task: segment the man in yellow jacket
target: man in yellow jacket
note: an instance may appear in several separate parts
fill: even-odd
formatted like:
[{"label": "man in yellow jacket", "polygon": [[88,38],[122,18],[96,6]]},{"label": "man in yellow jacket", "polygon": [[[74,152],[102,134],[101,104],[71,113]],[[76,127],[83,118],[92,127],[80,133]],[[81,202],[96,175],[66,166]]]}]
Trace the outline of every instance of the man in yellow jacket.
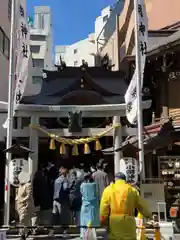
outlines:
[{"label": "man in yellow jacket", "polygon": [[126,183],[126,176],[122,173],[117,173],[115,176],[115,183],[113,183],[106,188],[103,193],[100,206],[100,220],[102,225],[108,227],[108,235],[109,233],[108,239],[113,240],[136,240],[136,223],[134,213],[136,208],[143,216],[147,218],[151,217],[151,212],[147,207],[143,199],[139,195],[138,191],[130,185]]}]

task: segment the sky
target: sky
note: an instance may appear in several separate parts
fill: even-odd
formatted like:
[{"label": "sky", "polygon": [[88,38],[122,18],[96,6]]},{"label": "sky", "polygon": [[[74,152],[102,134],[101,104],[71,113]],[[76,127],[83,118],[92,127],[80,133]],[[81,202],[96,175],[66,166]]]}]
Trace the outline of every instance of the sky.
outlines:
[{"label": "sky", "polygon": [[53,35],[54,45],[68,45],[76,42],[83,39],[87,38],[88,34],[94,31],[94,22],[97,16],[99,16],[102,9],[109,5],[113,5],[117,0],[27,0],[27,7],[28,15],[34,16],[34,6],[51,6],[52,16]]}]

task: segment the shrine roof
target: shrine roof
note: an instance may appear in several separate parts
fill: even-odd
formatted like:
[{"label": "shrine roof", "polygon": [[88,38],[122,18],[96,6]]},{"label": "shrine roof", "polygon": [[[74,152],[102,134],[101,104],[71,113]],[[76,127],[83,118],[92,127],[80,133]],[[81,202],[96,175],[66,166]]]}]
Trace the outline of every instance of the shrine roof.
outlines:
[{"label": "shrine roof", "polygon": [[[158,53],[163,52],[166,50],[170,49],[171,47],[176,46],[180,44],[180,30],[176,30],[178,31],[173,31],[171,32],[173,33],[168,36],[162,35],[164,34],[149,36],[148,38],[147,55],[148,56],[150,56]],[[135,54],[135,47],[132,52],[132,55],[129,55],[125,58],[130,59],[134,58]]]},{"label": "shrine roof", "polygon": [[148,48],[148,52],[149,54],[153,54],[155,50],[160,50],[158,51],[164,50],[170,47],[171,47],[172,44],[179,44],[180,42],[180,30],[178,30],[178,31],[167,37],[162,38],[162,40],[160,41],[155,42],[157,43],[151,44],[150,44]]},{"label": "shrine roof", "polygon": [[[145,154],[147,154],[153,152],[153,150],[157,150],[162,149],[166,147],[171,144],[175,144],[180,141],[180,136],[179,131],[180,133],[180,128],[175,128],[171,121],[168,121],[163,124],[159,122],[146,127],[145,126],[144,137],[144,141],[143,139],[144,144],[144,148]],[[141,150],[139,149],[138,148],[138,137],[136,136],[132,136],[127,139],[127,140],[123,142],[121,147],[117,149],[113,149],[115,148],[113,147],[107,149],[103,149],[102,151],[105,155],[107,154],[111,154],[118,151],[122,151],[128,153],[137,152]]]},{"label": "shrine roof", "polygon": [[29,153],[33,153],[34,151],[29,148],[26,147],[20,144],[17,144],[17,143],[8,148],[2,151],[4,152],[8,152],[14,154],[18,154]]},{"label": "shrine roof", "polygon": [[121,71],[112,71],[106,70],[101,67],[65,67],[65,68],[58,70],[51,71],[47,70],[43,70],[43,77],[41,91],[38,95],[24,97],[21,102],[25,104],[50,105],[76,105],[101,104],[115,104],[124,103],[124,95],[126,91],[127,87],[125,80],[125,73]]}]

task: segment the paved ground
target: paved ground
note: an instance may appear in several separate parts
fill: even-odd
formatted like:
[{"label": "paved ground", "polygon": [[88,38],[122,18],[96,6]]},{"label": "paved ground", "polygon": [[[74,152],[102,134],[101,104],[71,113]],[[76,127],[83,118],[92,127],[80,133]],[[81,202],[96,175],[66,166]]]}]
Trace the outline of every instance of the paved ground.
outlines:
[{"label": "paved ground", "polygon": [[[78,240],[80,239],[79,234],[71,234],[67,236],[62,237],[64,236],[57,234],[53,237],[49,237],[48,235],[38,235],[33,238],[32,236],[28,237],[27,240],[34,240],[32,239],[39,240],[55,240],[59,239],[72,240]],[[106,234],[107,233],[103,230],[98,230],[98,240],[102,239],[106,240],[107,239]],[[17,235],[7,235],[7,239],[10,240],[20,240],[20,237]],[[180,234],[175,234],[175,240],[180,240]],[[147,236],[149,240],[153,239],[153,235],[149,236]],[[170,239],[165,239],[168,240]]]},{"label": "paved ground", "polygon": [[[55,236],[54,237],[50,237],[47,235],[42,235],[30,236],[29,235],[28,240],[34,239],[41,240],[43,239],[44,240],[52,240],[61,239],[72,240],[76,240],[80,239],[79,234],[74,234],[64,235],[64,236],[60,234],[55,234]],[[106,231],[102,229],[101,231],[101,229],[97,231],[98,239],[107,239],[106,236]],[[18,240],[21,238],[17,235],[7,235],[7,239],[12,240]]]},{"label": "paved ground", "polygon": [[[80,239],[79,236],[72,235],[68,238],[62,238],[62,236],[57,236],[57,238],[48,238],[44,236],[36,239],[49,240],[61,239],[72,240],[79,240]],[[20,238],[19,237],[13,238],[15,237],[11,238],[8,237],[7,239],[10,240],[20,240]],[[176,234],[175,239],[176,240],[180,240],[180,235],[177,236]],[[104,239],[104,240],[107,238],[100,237],[99,235],[98,240],[100,239]],[[32,238],[28,238],[27,240],[34,240]]]}]

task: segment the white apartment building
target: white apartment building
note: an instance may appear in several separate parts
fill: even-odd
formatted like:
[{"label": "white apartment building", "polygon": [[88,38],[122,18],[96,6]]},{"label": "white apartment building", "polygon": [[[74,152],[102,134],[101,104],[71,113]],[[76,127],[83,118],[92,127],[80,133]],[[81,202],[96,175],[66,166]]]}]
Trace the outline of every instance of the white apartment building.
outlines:
[{"label": "white apartment building", "polygon": [[68,66],[80,66],[82,62],[82,58],[83,59],[87,61],[89,66],[94,66],[94,59],[95,47],[95,43],[88,40],[90,39],[87,38],[71,45],[67,46],[63,49],[64,51],[65,52],[60,51],[62,50],[62,46],[56,46],[55,52],[56,52],[55,58],[57,59],[55,60],[56,64],[59,64],[60,62],[60,55],[63,61],[64,60]]},{"label": "white apartment building", "polygon": [[8,79],[9,59],[9,53],[10,39],[9,41],[10,35],[10,30],[11,10],[11,1],[9,0],[1,0],[0,3],[0,101],[7,101],[8,99]]},{"label": "white apartment building", "polygon": [[97,50],[97,46],[96,41],[99,35],[99,34],[103,35],[103,29],[109,18],[111,13],[111,9],[109,5],[101,11],[101,15],[95,19],[95,26],[94,33],[89,34],[89,36],[85,39],[77,42],[71,45],[63,46],[56,46],[55,49],[55,63],[58,64],[60,63],[60,56],[65,61],[68,66],[79,66],[82,64],[82,60],[85,60],[88,64],[90,66],[94,66],[95,64],[95,57]]},{"label": "white apartment building", "polygon": [[32,78],[28,80],[28,84],[26,88],[25,95],[33,95],[38,93],[41,89],[42,73],[42,69],[52,69],[53,67],[53,51],[52,32],[52,28],[51,11],[50,7],[46,6],[36,6],[35,9],[34,21],[30,25],[30,45],[32,56],[32,66],[28,66],[31,69],[30,74]]}]

